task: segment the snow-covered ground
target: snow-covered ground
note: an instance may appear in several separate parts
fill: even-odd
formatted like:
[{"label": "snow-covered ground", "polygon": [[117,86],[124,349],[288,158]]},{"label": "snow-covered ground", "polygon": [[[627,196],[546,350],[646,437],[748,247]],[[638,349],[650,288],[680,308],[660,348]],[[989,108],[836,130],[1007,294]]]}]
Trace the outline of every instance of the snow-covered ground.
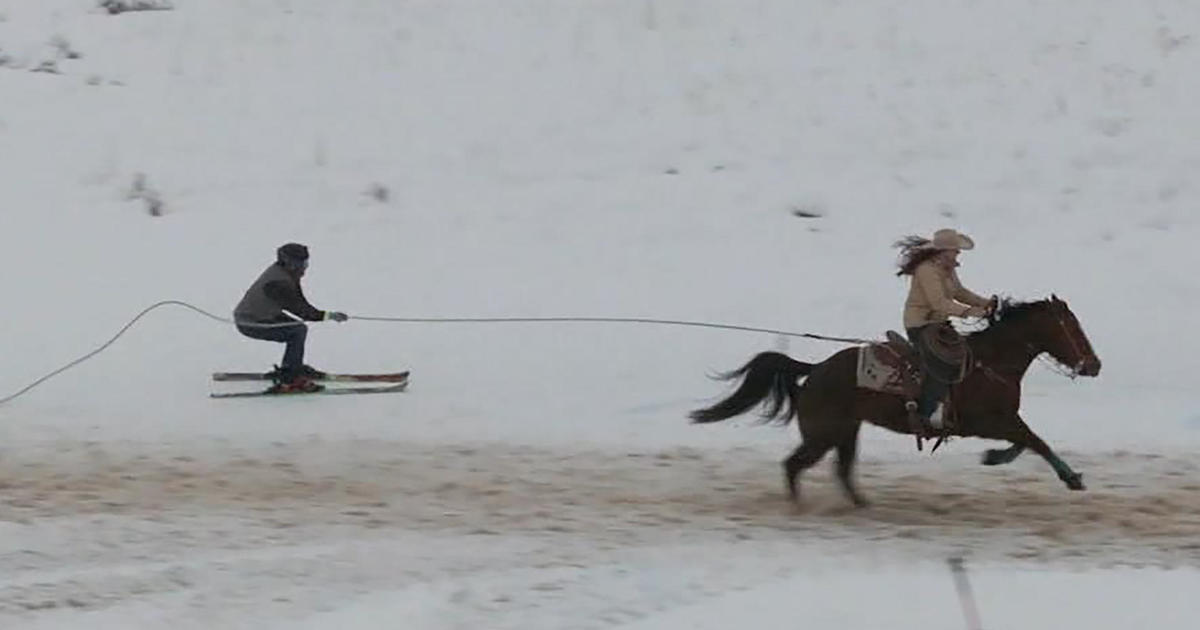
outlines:
[{"label": "snow-covered ground", "polygon": [[[211,370],[267,368],[280,352],[184,309],[155,310],[103,353],[0,408],[0,628],[727,628],[963,628],[946,557],[965,556],[986,627],[1192,628],[1200,562],[1200,422],[1191,327],[1200,301],[1197,167],[1199,6],[1188,2],[824,2],[681,0],[441,1],[177,0],[175,10],[107,15],[88,0],[0,0],[0,254],[5,302],[0,397],[98,346],[150,302],[177,298],[225,316],[280,243],[299,239],[314,252],[305,290],[315,304],[361,316],[623,316],[686,319],[870,338],[898,325],[905,284],[890,273],[896,237],[953,225],[980,243],[963,257],[963,279],[978,292],[1068,299],[1105,364],[1100,378],[1070,381],[1038,365],[1027,378],[1023,415],[1088,481],[1089,492],[1071,494],[1035,456],[998,469],[977,465],[984,442],[957,440],[933,456],[913,452],[911,438],[866,429],[858,478],[873,507],[850,510],[823,465],[806,475],[801,507],[784,501],[778,461],[795,445],[796,429],[761,428],[746,420],[690,427],[684,415],[725,392],[706,377],[772,347],[815,361],[841,346],[754,333],[628,324],[315,324],[309,362],[331,370],[414,369],[405,395],[216,402],[207,398]],[[138,177],[165,205],[160,218],[130,193]]]}]

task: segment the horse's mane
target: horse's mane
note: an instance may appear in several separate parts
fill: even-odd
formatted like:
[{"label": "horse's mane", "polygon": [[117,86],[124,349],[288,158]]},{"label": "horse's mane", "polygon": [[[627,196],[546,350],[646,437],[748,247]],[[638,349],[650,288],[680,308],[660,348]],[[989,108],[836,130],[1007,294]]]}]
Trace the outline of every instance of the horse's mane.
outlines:
[{"label": "horse's mane", "polygon": [[1014,318],[1021,318],[1026,317],[1034,312],[1051,305],[1050,298],[1032,301],[1021,301],[1010,298],[1006,298],[1001,301],[1000,316],[998,321],[1004,321]]},{"label": "horse's mane", "polygon": [[1031,301],[1023,301],[1010,298],[1005,298],[1000,301],[1000,307],[996,313],[989,318],[987,327],[969,334],[969,337],[979,336],[1006,326],[1019,323],[1026,320],[1034,314],[1049,306],[1053,302],[1050,298]]}]

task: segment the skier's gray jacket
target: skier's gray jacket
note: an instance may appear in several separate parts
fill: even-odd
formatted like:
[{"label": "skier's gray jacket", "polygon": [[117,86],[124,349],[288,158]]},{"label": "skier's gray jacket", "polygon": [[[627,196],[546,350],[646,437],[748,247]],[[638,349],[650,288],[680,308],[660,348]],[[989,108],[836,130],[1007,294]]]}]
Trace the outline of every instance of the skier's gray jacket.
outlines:
[{"label": "skier's gray jacket", "polygon": [[289,318],[282,312],[285,310],[305,320],[318,321],[326,318],[326,312],[315,308],[308,302],[303,294],[298,278],[291,274],[280,263],[274,263],[265,270],[246,292],[234,311],[235,322],[254,322],[261,323],[285,321]]}]

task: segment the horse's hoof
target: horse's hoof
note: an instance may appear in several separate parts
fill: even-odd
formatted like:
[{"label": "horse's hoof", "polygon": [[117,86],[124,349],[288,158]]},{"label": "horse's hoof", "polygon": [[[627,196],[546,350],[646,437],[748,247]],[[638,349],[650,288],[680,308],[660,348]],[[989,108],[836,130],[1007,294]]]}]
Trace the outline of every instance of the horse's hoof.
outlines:
[{"label": "horse's hoof", "polygon": [[1063,479],[1069,489],[1079,491],[1086,490],[1085,486],[1082,480],[1082,475],[1078,473],[1071,474]]},{"label": "horse's hoof", "polygon": [[986,466],[993,466],[1005,463],[1004,458],[1004,451],[997,449],[989,449],[984,452],[981,463]]}]

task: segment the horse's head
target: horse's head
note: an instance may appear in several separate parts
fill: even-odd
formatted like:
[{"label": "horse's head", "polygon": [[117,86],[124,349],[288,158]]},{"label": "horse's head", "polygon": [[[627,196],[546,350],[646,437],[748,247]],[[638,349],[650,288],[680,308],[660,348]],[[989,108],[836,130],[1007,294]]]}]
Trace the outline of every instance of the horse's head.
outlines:
[{"label": "horse's head", "polygon": [[1049,299],[1023,304],[1006,303],[998,319],[1002,321],[1006,318],[1005,310],[1024,313],[1023,320],[1027,321],[1029,343],[1034,351],[1047,353],[1070,370],[1072,376],[1097,376],[1101,368],[1101,363],[1076,317],[1066,302],[1053,295]]}]

